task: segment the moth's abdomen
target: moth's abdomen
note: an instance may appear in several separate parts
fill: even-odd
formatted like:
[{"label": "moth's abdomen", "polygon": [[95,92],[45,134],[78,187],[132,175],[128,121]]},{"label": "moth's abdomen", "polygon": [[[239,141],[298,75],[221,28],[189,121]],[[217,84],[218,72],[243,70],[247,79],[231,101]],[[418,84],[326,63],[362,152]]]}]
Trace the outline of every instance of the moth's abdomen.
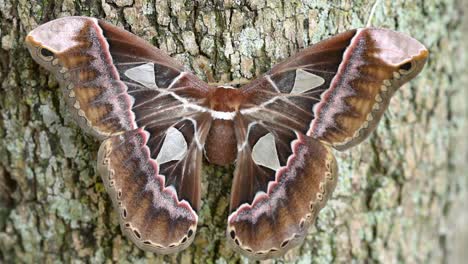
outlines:
[{"label": "moth's abdomen", "polygon": [[210,110],[213,120],[207,139],[205,149],[205,155],[209,162],[218,165],[227,165],[233,163],[237,156],[238,151],[234,120],[238,117],[240,106],[245,99],[243,94],[238,89],[222,86],[214,89],[207,95],[206,105]]},{"label": "moth's abdomen", "polygon": [[234,124],[232,120],[224,120],[218,119],[213,121],[210,131],[208,135],[205,147],[205,155],[209,162],[214,164],[221,165],[227,165],[233,163],[237,155],[237,143],[234,130]]}]

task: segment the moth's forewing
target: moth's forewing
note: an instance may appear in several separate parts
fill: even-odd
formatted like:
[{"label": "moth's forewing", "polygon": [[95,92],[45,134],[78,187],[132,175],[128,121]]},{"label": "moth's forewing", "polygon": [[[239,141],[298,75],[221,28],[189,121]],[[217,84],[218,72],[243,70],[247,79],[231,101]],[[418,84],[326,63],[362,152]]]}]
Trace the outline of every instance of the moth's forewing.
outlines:
[{"label": "moth's forewing", "polygon": [[68,18],[57,19],[40,26],[29,33],[26,38],[26,43],[33,58],[42,66],[53,73],[54,77],[58,80],[63,91],[64,97],[74,118],[83,129],[100,139],[137,128],[134,114],[131,110],[134,100],[128,95],[128,89],[124,83],[120,81],[119,75],[108,52],[108,46],[96,19],[80,17],[66,17]]},{"label": "moth's forewing", "polygon": [[423,69],[429,53],[426,48],[416,40],[404,34],[384,29],[362,29],[357,31],[343,55],[343,59],[337,72],[328,89],[323,93],[321,102],[314,107],[314,119],[306,135],[331,143],[336,149],[344,150],[362,142],[374,130],[386,109],[391,98],[398,88],[415,77]]}]

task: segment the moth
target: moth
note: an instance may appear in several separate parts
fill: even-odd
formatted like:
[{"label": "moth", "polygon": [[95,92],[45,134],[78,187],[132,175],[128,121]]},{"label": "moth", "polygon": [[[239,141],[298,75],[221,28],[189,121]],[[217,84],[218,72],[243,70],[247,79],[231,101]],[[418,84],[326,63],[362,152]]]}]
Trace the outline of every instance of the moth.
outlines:
[{"label": "moth", "polygon": [[52,73],[59,82],[70,111],[81,128],[102,141],[98,155],[98,169],[118,215],[122,232],[141,249],[163,254],[173,253],[188,248],[196,233],[200,203],[200,178],[203,159],[218,165],[235,164],[226,234],[227,239],[235,250],[254,259],[278,257],[303,241],[309,227],[334,190],[337,180],[337,164],[332,150],[345,150],[362,142],[376,127],[396,90],[417,75],[422,70],[429,53],[422,44],[407,35],[386,29],[366,28],[351,30],[331,37],[301,51],[275,66],[261,77],[239,88],[227,86],[210,86],[163,52],[131,33],[98,19],[86,17],[64,17],[41,25],[26,36],[26,44],[34,60]]}]

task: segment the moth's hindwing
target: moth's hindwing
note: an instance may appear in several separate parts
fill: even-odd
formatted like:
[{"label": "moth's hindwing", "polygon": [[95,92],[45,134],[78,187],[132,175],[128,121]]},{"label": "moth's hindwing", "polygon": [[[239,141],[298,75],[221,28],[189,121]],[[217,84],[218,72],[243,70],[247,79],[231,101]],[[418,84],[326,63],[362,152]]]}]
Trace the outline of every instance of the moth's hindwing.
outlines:
[{"label": "moth's hindwing", "polygon": [[108,139],[103,142],[98,153],[98,168],[102,179],[116,209],[122,231],[140,248],[159,253],[172,253],[184,249],[193,241],[198,221],[197,213],[187,201],[179,201],[176,190],[171,187],[166,187],[165,177],[159,174],[160,170],[156,161],[150,157],[150,151],[147,145],[149,137],[148,133],[142,129],[138,129]]},{"label": "moth's hindwing", "polygon": [[[288,138],[271,128],[266,134],[259,132],[265,128],[250,127],[250,137],[239,153],[232,190],[231,205],[231,213],[228,220],[227,239],[234,248],[241,253],[256,259],[263,259],[280,256],[293,247],[301,243],[307,234],[308,227],[313,223],[319,211],[330,197],[336,185],[337,169],[336,162],[330,148],[311,138],[298,133],[291,132],[291,137]],[[289,157],[278,153],[279,149],[288,151]],[[254,134],[261,135],[258,139],[255,138]]]}]

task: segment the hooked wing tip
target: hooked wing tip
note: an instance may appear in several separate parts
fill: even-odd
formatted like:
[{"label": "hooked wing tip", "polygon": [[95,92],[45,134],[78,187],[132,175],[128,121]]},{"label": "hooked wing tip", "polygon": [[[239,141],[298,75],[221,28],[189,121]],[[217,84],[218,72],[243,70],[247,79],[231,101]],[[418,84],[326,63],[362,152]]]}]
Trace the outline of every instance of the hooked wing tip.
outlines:
[{"label": "hooked wing tip", "polygon": [[55,53],[62,52],[78,44],[77,38],[83,28],[91,23],[95,23],[97,26],[97,20],[94,18],[74,16],[69,17],[65,17],[53,20],[39,26],[27,34],[25,41],[28,46],[43,47]]},{"label": "hooked wing tip", "polygon": [[377,52],[379,52],[380,56],[386,63],[397,66],[398,65],[409,61],[420,62],[423,66],[430,52],[427,49],[421,42],[406,34],[388,29],[380,28],[365,28],[360,30],[372,40]]}]

